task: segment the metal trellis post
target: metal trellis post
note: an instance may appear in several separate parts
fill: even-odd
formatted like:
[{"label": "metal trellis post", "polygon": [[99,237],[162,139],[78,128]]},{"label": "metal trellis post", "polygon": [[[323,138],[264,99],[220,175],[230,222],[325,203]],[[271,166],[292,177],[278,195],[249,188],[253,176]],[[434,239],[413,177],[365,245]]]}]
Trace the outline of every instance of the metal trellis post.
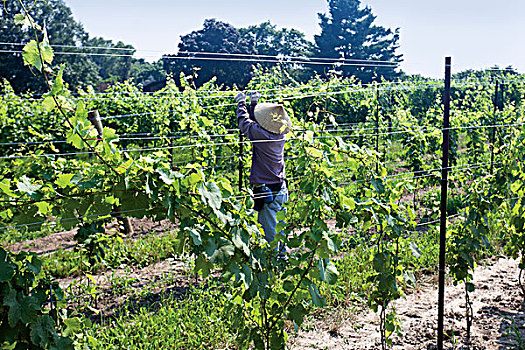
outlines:
[{"label": "metal trellis post", "polygon": [[[243,188],[243,172],[244,164],[243,160],[244,146],[244,136],[241,131],[240,129],[239,131],[239,144],[238,165],[238,184],[239,192],[242,192]],[[250,108],[248,105],[248,109]]]},{"label": "metal trellis post", "polygon": [[171,147],[170,154],[170,166],[172,170],[175,170],[174,161],[175,149],[173,148],[174,144],[174,136],[173,138],[174,132],[174,127],[175,127],[173,119],[174,117],[173,108],[170,108],[169,113],[169,120],[170,140],[170,149]]},{"label": "metal trellis post", "polygon": [[[492,127],[491,130],[490,150],[491,154],[490,167],[490,172],[492,175],[493,171],[494,158],[495,138],[495,127]],[[493,116],[492,120],[492,124],[496,124],[497,109],[499,104],[498,102],[499,92],[499,81],[496,81],[494,100]]]},{"label": "metal trellis post", "polygon": [[501,94],[500,102],[498,107],[500,112],[504,110],[505,102],[505,91],[506,85],[503,81],[500,85],[500,90],[501,90],[500,94]]},{"label": "metal trellis post", "polygon": [[448,167],[449,145],[450,110],[450,97],[451,75],[451,57],[445,57],[445,78],[444,101],[443,139],[442,150],[443,151],[442,164],[441,194],[440,219],[440,240],[439,263],[438,303],[438,340],[437,344],[438,350],[443,350],[444,326],[444,308],[445,286],[445,260],[446,238],[447,212]]},{"label": "metal trellis post", "polygon": [[50,289],[50,299],[51,311],[50,313],[52,318],[56,321],[57,319],[57,314],[55,310],[54,303],[53,292],[53,288],[52,284],[49,285]]},{"label": "metal trellis post", "polygon": [[[376,129],[376,141],[375,150],[378,155],[379,151],[379,133],[380,135],[379,128],[379,117],[380,111],[379,113],[380,106],[380,102],[379,89],[376,85],[376,109],[375,113]],[[376,172],[378,172],[379,168],[379,158],[378,156],[378,161],[376,164]]]}]

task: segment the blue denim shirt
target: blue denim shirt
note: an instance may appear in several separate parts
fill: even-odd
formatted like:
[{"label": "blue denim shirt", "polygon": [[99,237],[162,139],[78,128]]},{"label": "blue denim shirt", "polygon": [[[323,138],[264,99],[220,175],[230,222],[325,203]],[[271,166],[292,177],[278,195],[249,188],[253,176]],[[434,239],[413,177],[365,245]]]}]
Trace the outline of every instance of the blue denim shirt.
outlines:
[{"label": "blue denim shirt", "polygon": [[[270,184],[282,183],[285,179],[285,168],[284,155],[285,135],[280,135],[272,133],[262,128],[255,120],[250,118],[247,105],[244,101],[238,104],[237,117],[239,128],[244,135],[252,142],[252,158],[251,171],[249,181],[251,185]],[[256,107],[253,103],[251,108]]]}]

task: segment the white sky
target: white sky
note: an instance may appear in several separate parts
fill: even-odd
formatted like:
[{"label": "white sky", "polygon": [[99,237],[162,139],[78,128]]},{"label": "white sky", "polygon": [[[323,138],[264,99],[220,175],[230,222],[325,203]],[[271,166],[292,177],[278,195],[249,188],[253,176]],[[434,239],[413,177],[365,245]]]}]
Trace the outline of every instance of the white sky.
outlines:
[{"label": "white sky", "polygon": [[[407,73],[416,73],[433,77],[443,77],[444,56],[451,54],[455,72],[469,68],[480,69],[497,65],[504,67],[511,65],[521,72],[525,72],[525,0],[502,0],[498,2],[486,0],[443,0],[439,1],[417,0],[362,0],[363,4],[370,6],[377,17],[376,23],[392,28],[400,28],[400,53],[404,54],[404,61],[400,67]],[[256,24],[269,20],[280,27],[292,27],[305,33],[310,41],[319,31],[317,12],[327,12],[326,0],[267,0],[261,1],[213,0],[66,0],[66,4],[71,7],[76,19],[83,23],[87,31],[92,35],[125,42],[132,45],[139,50],[136,56],[151,60],[159,58],[163,53],[175,52],[180,36],[201,28],[205,18],[217,18],[238,27]]]}]

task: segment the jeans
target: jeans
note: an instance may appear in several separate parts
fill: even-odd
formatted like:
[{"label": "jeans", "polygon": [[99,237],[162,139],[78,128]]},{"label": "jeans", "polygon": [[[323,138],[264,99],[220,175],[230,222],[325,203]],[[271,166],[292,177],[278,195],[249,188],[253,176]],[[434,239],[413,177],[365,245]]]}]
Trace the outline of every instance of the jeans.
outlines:
[{"label": "jeans", "polygon": [[[274,194],[274,201],[270,203],[264,203],[263,207],[258,213],[258,221],[263,228],[265,234],[265,238],[268,242],[272,242],[275,238],[276,233],[275,229],[277,222],[276,218],[277,212],[283,210],[283,205],[288,199],[288,190],[284,184],[280,191],[276,194]],[[283,249],[283,247],[279,247],[279,251]]]}]

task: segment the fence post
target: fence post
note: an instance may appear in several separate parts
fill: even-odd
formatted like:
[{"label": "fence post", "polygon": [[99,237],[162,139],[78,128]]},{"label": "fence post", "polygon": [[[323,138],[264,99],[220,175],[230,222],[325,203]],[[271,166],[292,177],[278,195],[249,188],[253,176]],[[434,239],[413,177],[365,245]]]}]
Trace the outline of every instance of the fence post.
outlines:
[{"label": "fence post", "polygon": [[[499,95],[499,80],[496,81],[496,82],[494,98],[492,123],[494,126],[496,124],[497,114],[497,109],[499,105],[498,101]],[[493,126],[491,129],[490,150],[491,155],[490,166],[490,172],[492,175],[493,171],[494,156],[495,142],[495,127]]]},{"label": "fence post", "polygon": [[244,137],[241,131],[239,129],[239,144],[238,165],[238,183],[239,191],[240,193],[243,189],[243,172],[244,164],[243,160],[244,146]]},{"label": "fence post", "polygon": [[440,241],[439,264],[438,302],[438,340],[437,344],[438,350],[443,350],[444,326],[444,307],[445,285],[445,263],[447,212],[448,169],[450,113],[450,96],[451,74],[451,57],[445,57],[445,78],[444,101],[443,139],[442,150],[443,151],[442,164],[441,194],[440,219]]},{"label": "fence post", "polygon": [[53,288],[52,284],[49,285],[50,289],[50,296],[51,310],[50,312],[52,319],[57,320],[57,313],[54,306]]},{"label": "fence post", "polygon": [[[376,109],[375,113],[376,129],[376,141],[375,150],[377,154],[379,153],[379,118],[380,110],[379,112],[380,106],[380,102],[379,89],[377,85],[376,86]],[[379,156],[378,156],[378,160],[376,164],[376,172],[378,172],[379,168]]]},{"label": "fence post", "polygon": [[505,88],[506,86],[504,82],[501,82],[500,85],[500,91],[501,99],[500,97],[498,108],[500,112],[504,110],[505,102]]},{"label": "fence post", "polygon": [[[99,111],[98,110],[94,110],[92,111],[88,111],[87,118],[95,128],[97,132],[99,140],[103,138],[103,129],[100,117]],[[92,161],[93,155],[94,154],[90,153],[89,156],[90,161]]]},{"label": "fence post", "polygon": [[[126,217],[122,217],[121,213],[122,211],[121,206],[116,206],[112,209],[114,210],[113,216],[122,224],[124,232],[127,236],[133,234],[133,229],[131,223],[130,218]],[[93,125],[97,131],[99,139],[102,140],[103,138],[103,128],[99,112],[98,110],[88,111],[88,119]]]},{"label": "fence post", "polygon": [[99,138],[102,139],[103,135],[103,128],[99,112],[98,110],[88,111],[88,116],[87,118],[93,125],[97,131]]},{"label": "fence post", "polygon": [[174,161],[174,147],[173,149],[174,143],[174,132],[173,109],[174,108],[170,107],[169,114],[169,128],[170,132],[169,136],[170,140],[169,144],[171,149],[170,150],[170,166],[172,170],[175,170]]},{"label": "fence post", "polygon": [[392,121],[392,115],[395,111],[394,98],[391,90],[389,90],[388,105],[387,119],[388,121],[388,129],[389,137],[392,132],[392,126],[393,128]]}]

